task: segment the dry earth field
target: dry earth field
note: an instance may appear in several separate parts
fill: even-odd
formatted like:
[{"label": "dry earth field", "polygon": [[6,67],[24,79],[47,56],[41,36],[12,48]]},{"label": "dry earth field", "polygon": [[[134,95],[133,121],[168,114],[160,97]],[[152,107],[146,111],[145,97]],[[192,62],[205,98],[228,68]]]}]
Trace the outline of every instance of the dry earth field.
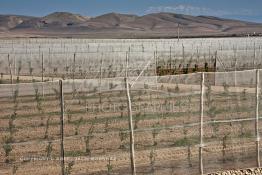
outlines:
[{"label": "dry earth field", "polygon": [[[133,116],[135,147],[135,157],[137,169],[137,174],[164,174],[177,175],[186,174],[190,175],[199,174],[200,119],[201,79],[201,73],[158,77],[150,75],[143,75],[137,79],[132,73],[128,79],[131,85],[136,80],[130,91]],[[79,175],[86,174],[98,175],[103,174],[130,174],[130,149],[126,89],[123,77],[101,77],[103,78],[80,79],[67,79],[63,81],[64,99],[64,138],[65,164],[67,173]],[[35,78],[35,82],[15,84],[0,84],[0,170],[0,174],[17,174],[21,175],[46,174],[62,174],[59,159],[61,150],[60,146],[61,132],[61,113],[59,76],[53,77],[53,81],[42,82],[41,71],[33,75],[21,75],[19,80],[27,82]],[[256,136],[255,123],[257,99],[259,100],[258,109],[260,115],[262,107],[261,92],[261,80],[258,86],[260,91],[256,91],[256,70],[232,72],[205,73],[203,113],[204,124],[203,129],[203,159],[204,173],[209,173],[232,169],[240,169],[256,167]],[[2,77],[7,81],[10,75],[6,74]],[[13,49],[17,51],[25,46]],[[259,118],[259,126],[261,126],[261,118]],[[258,127],[260,135],[262,128]],[[255,41],[260,43],[260,38]],[[19,47],[19,42],[14,45]],[[7,47],[1,50],[11,49]],[[148,46],[153,47],[151,42]]]}]

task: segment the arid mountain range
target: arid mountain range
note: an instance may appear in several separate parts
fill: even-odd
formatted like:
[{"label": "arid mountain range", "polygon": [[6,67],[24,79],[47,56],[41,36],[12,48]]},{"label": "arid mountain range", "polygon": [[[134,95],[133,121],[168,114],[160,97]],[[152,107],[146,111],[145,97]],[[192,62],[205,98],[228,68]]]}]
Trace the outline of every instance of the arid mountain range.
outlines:
[{"label": "arid mountain range", "polygon": [[155,13],[142,16],[124,14],[112,13],[107,14],[95,17],[88,17],[65,12],[57,12],[43,17],[36,17],[13,15],[0,15],[0,37],[63,37],[106,38],[176,38],[178,34],[182,37],[202,37],[235,36],[241,36],[251,34],[262,35],[262,24],[250,22],[228,19],[219,18],[210,16],[194,16],[170,13]]}]

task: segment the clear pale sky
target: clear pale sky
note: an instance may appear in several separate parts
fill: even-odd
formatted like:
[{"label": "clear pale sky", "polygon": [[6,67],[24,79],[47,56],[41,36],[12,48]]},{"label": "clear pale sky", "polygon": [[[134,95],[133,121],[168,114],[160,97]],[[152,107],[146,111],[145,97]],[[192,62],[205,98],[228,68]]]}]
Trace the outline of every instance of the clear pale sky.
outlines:
[{"label": "clear pale sky", "polygon": [[123,13],[142,15],[157,12],[170,12],[194,15],[205,15],[222,17],[253,21],[262,23],[262,0],[0,0],[0,14],[13,14],[35,16],[44,16],[50,13],[59,11],[59,12],[63,11],[81,14],[87,16],[96,16],[110,12]]}]

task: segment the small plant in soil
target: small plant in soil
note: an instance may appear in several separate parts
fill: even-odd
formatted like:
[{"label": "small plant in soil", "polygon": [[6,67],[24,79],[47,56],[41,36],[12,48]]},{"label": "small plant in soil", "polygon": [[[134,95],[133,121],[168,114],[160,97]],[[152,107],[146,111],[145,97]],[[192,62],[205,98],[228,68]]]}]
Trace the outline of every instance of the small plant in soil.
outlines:
[{"label": "small plant in soil", "polygon": [[211,92],[212,94],[211,85],[209,82],[207,85],[207,89],[205,93],[206,94],[207,104],[209,108],[211,106],[213,101],[212,102],[212,98],[211,94],[212,96]]},{"label": "small plant in soil", "polygon": [[225,83],[223,83],[223,85],[224,93],[223,91],[224,95],[227,95],[229,92],[229,85]]},{"label": "small plant in soil", "polygon": [[13,93],[13,104],[14,102],[13,114],[10,115],[9,120],[9,127],[8,127],[10,135],[10,139],[13,140],[13,136],[15,132],[15,126],[14,121],[15,121],[17,117],[18,101],[18,95],[19,93],[18,88],[18,84],[16,88],[16,89]]},{"label": "small plant in soil", "polygon": [[85,148],[86,146],[85,151],[88,156],[92,156],[91,155],[90,140],[95,136],[93,135],[94,129],[94,124],[92,123],[88,131],[87,136],[84,137],[85,143]]},{"label": "small plant in soil", "polygon": [[119,108],[121,112],[121,118],[123,118],[124,114],[124,108],[125,108],[122,102],[121,105]]},{"label": "small plant in soil", "polygon": [[107,165],[107,175],[111,175],[113,171],[113,165],[111,163],[111,159],[109,158]]},{"label": "small plant in soil", "polygon": [[125,149],[124,141],[127,139],[128,135],[127,131],[126,133],[125,130],[120,130],[119,134],[120,142],[121,140],[120,147],[118,148],[123,149]]},{"label": "small plant in soil", "polygon": [[5,137],[3,146],[1,147],[4,149],[5,155],[5,163],[9,163],[11,161],[9,157],[10,154],[13,149],[12,145],[9,143],[11,142],[10,137]]},{"label": "small plant in soil", "polygon": [[80,119],[75,122],[75,135],[78,135],[79,133],[79,128],[80,126],[83,122],[83,117],[80,118]]},{"label": "small plant in soil", "polygon": [[51,116],[48,116],[48,118],[46,122],[45,129],[44,139],[47,139],[48,138],[48,134],[50,133],[48,133],[50,122],[50,120]]},{"label": "small plant in soil", "polygon": [[52,143],[53,142],[49,141],[47,146],[46,149],[46,154],[47,152],[46,157],[49,159],[47,160],[51,160],[51,156],[53,149]]},{"label": "small plant in soil", "polygon": [[67,122],[70,123],[71,123],[72,119],[72,115],[70,109],[68,109],[66,113],[67,115]]},{"label": "small plant in soil", "polygon": [[104,131],[106,134],[109,130],[109,119],[106,119]]},{"label": "small plant in soil", "polygon": [[135,119],[134,123],[135,121],[134,125],[134,129],[137,129],[138,128],[138,124],[142,117],[141,114],[141,112],[140,112],[136,115]]},{"label": "small plant in soil", "polygon": [[226,161],[226,151],[227,145],[228,135],[224,135],[222,139],[222,158],[224,164]]},{"label": "small plant in soil", "polygon": [[15,132],[15,126],[14,122],[17,117],[16,111],[14,114],[10,115],[9,122],[9,127],[8,127],[10,135],[10,137],[13,141],[13,136]]},{"label": "small plant in soil", "polygon": [[157,143],[156,138],[160,132],[160,127],[159,123],[156,124],[155,125],[154,123],[152,132],[153,142],[153,146],[157,146]]},{"label": "small plant in soil", "polygon": [[18,166],[17,165],[13,165],[12,168],[12,175],[15,175],[18,169]]},{"label": "small plant in soil", "polygon": [[58,98],[59,100],[60,94],[59,90],[58,90],[54,88],[52,89],[57,100]]},{"label": "small plant in soil", "polygon": [[20,81],[20,74],[22,67],[22,62],[20,59],[18,63],[17,77],[17,83],[21,82]]},{"label": "small plant in soil", "polygon": [[[33,72],[34,68],[33,70],[31,61],[28,61],[28,69],[30,76],[33,76]],[[32,78],[33,80],[33,77]]]},{"label": "small plant in soil", "polygon": [[247,96],[245,95],[247,95],[246,90],[247,92],[247,89],[243,89],[241,96],[242,96],[242,100],[247,100]]},{"label": "small plant in soil", "polygon": [[75,164],[75,162],[74,161],[70,161],[65,169],[65,175],[70,175],[72,172],[73,167]]},{"label": "small plant in soil", "polygon": [[43,99],[41,95],[40,94],[38,87],[36,85],[34,86],[35,94],[35,99],[37,104],[37,108],[38,112],[41,116],[41,122],[40,126],[44,126],[43,119],[43,114],[44,112],[42,107]]},{"label": "small plant in soil", "polygon": [[153,147],[150,152],[149,158],[150,160],[150,173],[154,174],[155,172],[155,165],[156,157],[156,153]]}]

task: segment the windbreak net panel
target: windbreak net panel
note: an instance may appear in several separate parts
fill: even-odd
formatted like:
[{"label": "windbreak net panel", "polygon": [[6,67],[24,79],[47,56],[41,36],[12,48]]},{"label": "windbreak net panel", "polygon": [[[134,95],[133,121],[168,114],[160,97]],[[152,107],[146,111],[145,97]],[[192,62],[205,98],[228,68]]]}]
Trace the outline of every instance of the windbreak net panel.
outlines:
[{"label": "windbreak net panel", "polygon": [[199,165],[198,160],[199,128],[198,122],[199,118],[200,88],[200,74],[191,74],[193,75],[177,76],[151,77],[141,77],[135,82],[130,83],[130,89],[132,109],[134,130],[135,159],[137,168],[137,174],[146,174],[150,173],[159,174],[198,174]]},{"label": "windbreak net panel", "polygon": [[0,140],[0,165],[1,173],[8,174],[47,174],[58,174],[61,172],[60,163],[60,135],[61,137],[60,130],[60,109],[59,86],[59,82],[50,82],[46,83],[33,83],[27,84],[5,85],[1,86],[0,91],[0,121],[1,125]]},{"label": "windbreak net panel", "polygon": [[255,125],[256,109],[256,73],[255,69],[250,71],[236,72],[204,73],[204,94],[203,139],[204,145],[203,150],[204,172],[208,173],[230,169],[241,169],[256,166],[256,145],[255,147],[256,139]]},{"label": "windbreak net panel", "polygon": [[65,149],[66,167],[71,167],[72,173],[77,174],[85,173],[90,174],[130,174],[131,172],[130,168],[129,141],[129,135],[126,94],[124,80],[123,78],[116,79],[76,80],[72,80],[64,81],[63,84],[65,107],[65,120],[64,118],[65,128],[64,132],[65,136],[65,141],[64,145]]}]

